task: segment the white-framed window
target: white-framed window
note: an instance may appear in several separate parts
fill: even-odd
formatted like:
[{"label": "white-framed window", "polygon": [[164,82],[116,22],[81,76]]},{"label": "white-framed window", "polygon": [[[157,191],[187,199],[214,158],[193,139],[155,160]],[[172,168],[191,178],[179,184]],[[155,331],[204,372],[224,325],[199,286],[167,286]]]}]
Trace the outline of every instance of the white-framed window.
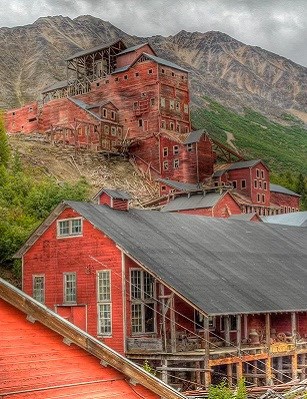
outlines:
[{"label": "white-framed window", "polygon": [[184,104],[184,113],[187,114],[189,113],[189,105],[188,104]]},{"label": "white-framed window", "polygon": [[265,170],[261,169],[261,178],[264,179],[264,171]]},{"label": "white-framed window", "polygon": [[258,188],[258,183],[257,179],[254,179],[254,188]]},{"label": "white-framed window", "polygon": [[174,155],[178,155],[179,153],[179,146],[178,145],[174,145],[173,148],[173,153]]},{"label": "white-framed window", "polygon": [[174,130],[174,123],[172,120],[170,123],[170,130]]},{"label": "white-framed window", "polygon": [[111,270],[106,270],[102,271],[97,271],[97,294],[98,316],[98,335],[108,336],[112,335],[112,314],[111,291]]},{"label": "white-framed window", "polygon": [[33,298],[37,300],[38,302],[43,303],[45,302],[45,276],[43,275],[34,275],[33,278]]},{"label": "white-framed window", "polygon": [[133,334],[142,333],[151,333],[155,332],[155,289],[154,278],[148,273],[139,269],[131,269],[130,274],[130,284],[131,306],[131,326]]},{"label": "white-framed window", "polygon": [[178,169],[179,167],[179,159],[174,159],[173,161],[173,165],[174,169]]},{"label": "white-framed window", "polygon": [[265,194],[262,194],[262,202],[265,203]]},{"label": "white-framed window", "polygon": [[179,112],[180,112],[180,102],[176,102],[176,111]]},{"label": "white-framed window", "polygon": [[168,170],[168,161],[163,161],[163,170]]},{"label": "white-framed window", "polygon": [[246,187],[246,181],[247,180],[243,179],[241,181],[241,189],[245,189]]},{"label": "white-framed window", "polygon": [[115,111],[111,111],[111,119],[114,120],[115,120],[116,115]]},{"label": "white-framed window", "polygon": [[164,109],[165,105],[165,98],[163,97],[160,98],[160,103],[161,107],[163,107]]},{"label": "white-framed window", "polygon": [[116,126],[111,126],[111,134],[112,136],[116,136]]},{"label": "white-framed window", "polygon": [[235,190],[237,187],[237,182],[235,179],[233,182],[232,180],[232,185]]},{"label": "white-framed window", "polygon": [[260,176],[260,171],[257,167],[256,172],[256,177],[259,178]]},{"label": "white-framed window", "polygon": [[103,118],[107,118],[107,109],[105,108],[104,107],[102,111],[104,112],[102,112]]},{"label": "white-framed window", "polygon": [[189,143],[188,145],[187,143],[187,150],[188,152],[192,152],[193,150],[193,143]]},{"label": "white-framed window", "polygon": [[257,202],[260,202],[261,198],[260,199],[260,194],[258,192],[257,197]]},{"label": "white-framed window", "polygon": [[174,110],[175,106],[175,101],[174,100],[170,100],[169,102],[170,106],[170,110]]},{"label": "white-framed window", "polygon": [[166,128],[166,122],[167,121],[163,120],[161,122],[161,128],[164,129]]},{"label": "white-framed window", "polygon": [[163,147],[163,157],[167,157],[168,155],[168,147]]},{"label": "white-framed window", "polygon": [[263,185],[264,190],[267,190],[267,182],[265,181],[264,180]]},{"label": "white-framed window", "polygon": [[83,226],[82,219],[83,218],[69,218],[71,219],[67,219],[59,220],[57,222],[57,236],[60,237],[69,237],[82,235]]},{"label": "white-framed window", "polygon": [[76,273],[74,272],[68,272],[63,274],[64,294],[64,303],[75,303],[77,302],[76,283]]}]

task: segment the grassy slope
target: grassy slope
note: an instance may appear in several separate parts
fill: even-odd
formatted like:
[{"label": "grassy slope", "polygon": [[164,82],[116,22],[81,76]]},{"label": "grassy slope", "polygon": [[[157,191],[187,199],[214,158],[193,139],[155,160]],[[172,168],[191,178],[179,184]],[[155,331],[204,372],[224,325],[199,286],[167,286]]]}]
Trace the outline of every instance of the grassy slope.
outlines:
[{"label": "grassy slope", "polygon": [[226,132],[232,133],[235,139],[234,144],[247,159],[255,159],[260,158],[264,160],[270,168],[272,172],[278,173],[287,171],[296,173],[300,171],[303,175],[307,175],[307,131],[299,120],[287,114],[283,115],[287,126],[272,122],[262,115],[250,110],[246,110],[245,115],[239,115],[225,108],[218,103],[208,99],[208,107],[197,110],[192,113],[193,126],[196,128],[205,128],[211,137],[226,144]]}]

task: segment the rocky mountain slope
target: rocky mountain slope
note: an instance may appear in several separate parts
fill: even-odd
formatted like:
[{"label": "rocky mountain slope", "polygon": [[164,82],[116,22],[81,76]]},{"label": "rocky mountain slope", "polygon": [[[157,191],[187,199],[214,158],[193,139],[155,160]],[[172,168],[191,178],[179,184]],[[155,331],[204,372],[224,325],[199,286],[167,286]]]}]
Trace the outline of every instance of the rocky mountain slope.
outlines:
[{"label": "rocky mountain slope", "polygon": [[109,23],[90,16],[83,16],[73,19],[67,17],[58,16],[40,18],[32,25],[10,28],[0,28],[1,51],[0,56],[0,107],[15,107],[37,98],[43,88],[57,80],[65,79],[65,58],[75,52],[121,37],[128,46],[143,41],[149,41],[160,56],[171,60],[191,70],[192,98],[194,105],[204,105],[203,96],[208,96],[234,109],[241,109],[246,106],[270,115],[280,114],[285,110],[290,110],[307,122],[307,69],[291,61],[260,48],[246,45],[221,32],[193,33],[182,31],[174,36],[165,37],[159,36],[144,38],[129,35]]}]

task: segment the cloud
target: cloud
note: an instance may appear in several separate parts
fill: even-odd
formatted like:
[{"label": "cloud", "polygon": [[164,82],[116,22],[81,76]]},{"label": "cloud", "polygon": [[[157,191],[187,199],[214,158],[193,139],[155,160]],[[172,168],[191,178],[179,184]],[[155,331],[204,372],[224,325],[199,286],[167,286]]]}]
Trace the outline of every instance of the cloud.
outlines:
[{"label": "cloud", "polygon": [[13,0],[8,3],[4,0],[0,0],[0,25],[14,26],[30,23],[41,16],[54,15],[63,15],[73,18],[86,13],[110,22],[127,33],[139,36],[166,35],[172,35],[182,30],[205,32],[211,30],[219,30],[245,43],[259,46],[292,59],[307,66],[307,49],[304,43],[307,39],[307,8],[304,0],[144,0],[33,0]]}]

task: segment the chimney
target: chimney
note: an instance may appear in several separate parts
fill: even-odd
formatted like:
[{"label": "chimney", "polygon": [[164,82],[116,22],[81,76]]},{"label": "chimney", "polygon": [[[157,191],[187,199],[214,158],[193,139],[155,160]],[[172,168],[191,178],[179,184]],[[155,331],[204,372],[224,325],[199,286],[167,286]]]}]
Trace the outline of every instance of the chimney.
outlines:
[{"label": "chimney", "polygon": [[94,198],[95,201],[100,205],[108,205],[110,208],[122,211],[128,211],[129,209],[129,201],[132,197],[127,193],[123,191],[110,189],[102,189]]}]

